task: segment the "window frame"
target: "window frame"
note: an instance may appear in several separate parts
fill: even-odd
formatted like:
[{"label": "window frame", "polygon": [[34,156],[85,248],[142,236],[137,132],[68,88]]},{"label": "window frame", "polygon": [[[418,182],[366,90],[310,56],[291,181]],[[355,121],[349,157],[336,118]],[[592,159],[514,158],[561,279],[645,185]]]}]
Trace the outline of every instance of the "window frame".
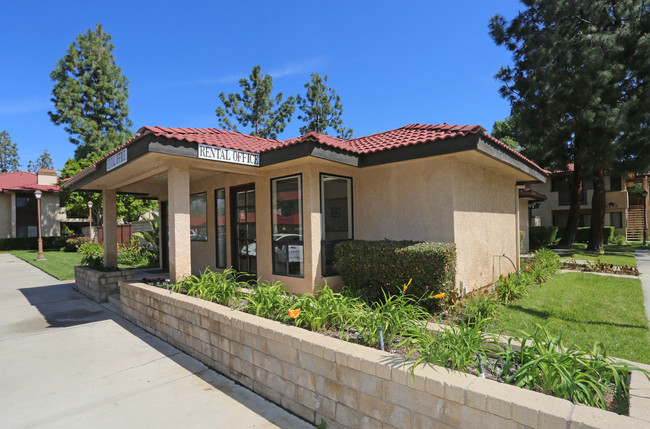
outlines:
[{"label": "window frame", "polygon": [[[214,189],[214,200],[215,222],[215,267],[223,269],[227,268],[227,250],[228,246],[227,235],[227,225],[228,219],[227,210],[226,187]],[[224,223],[223,227],[224,231],[223,255],[220,254],[219,249],[219,231],[218,198],[217,196],[218,192],[223,192],[223,199],[224,203],[223,210]],[[219,265],[220,257],[222,257],[224,262],[223,265]]]},{"label": "window frame", "polygon": [[[272,274],[296,278],[305,278],[305,254],[304,237],[305,233],[304,216],[304,204],[303,181],[303,177],[302,173],[296,173],[270,179],[270,202],[271,242],[271,262]],[[299,241],[291,242],[292,245],[300,245],[302,248],[302,260],[300,261],[301,267],[301,274],[299,275],[289,273],[289,258],[287,254],[285,265],[285,272],[276,272],[276,262],[275,245],[282,242],[274,240],[274,197],[273,188],[274,182],[290,179],[293,178],[298,178],[299,182],[299,189],[300,203],[299,207],[300,213],[300,220],[301,238]]]},{"label": "window frame", "polygon": [[199,193],[190,194],[190,231],[191,229],[191,224],[193,216],[192,215],[192,198],[198,196],[203,195],[205,203],[205,208],[204,212],[205,224],[204,222],[205,230],[205,238],[195,238],[190,235],[190,242],[208,242],[208,223],[207,218],[208,218],[207,214],[208,210],[207,195],[207,191],[197,192]]},{"label": "window frame", "polygon": [[[335,245],[344,241],[354,240],[355,235],[354,226],[354,186],[353,177],[320,172],[319,177],[319,195],[321,224],[321,275],[324,277],[329,277],[339,275],[338,271],[326,271],[327,266],[326,259],[327,254],[326,250],[326,246],[333,244]],[[324,204],[324,195],[323,180],[324,176],[333,177],[349,180],[349,218],[350,238],[337,240],[325,240],[324,220],[323,216]]]}]

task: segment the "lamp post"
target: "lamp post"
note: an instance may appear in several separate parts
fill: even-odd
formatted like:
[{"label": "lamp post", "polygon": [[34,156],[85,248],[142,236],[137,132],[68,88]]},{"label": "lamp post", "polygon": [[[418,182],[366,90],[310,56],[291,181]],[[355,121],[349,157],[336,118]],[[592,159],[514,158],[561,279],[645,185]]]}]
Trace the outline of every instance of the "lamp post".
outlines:
[{"label": "lamp post", "polygon": [[43,250],[42,236],[41,227],[41,201],[42,193],[40,190],[36,190],[34,194],[37,200],[38,225],[38,251],[37,260],[40,261],[47,259],[44,257]]},{"label": "lamp post", "polygon": [[89,237],[91,242],[93,241],[92,234],[92,209],[93,203],[92,201],[88,201],[87,203],[89,210]]},{"label": "lamp post", "polygon": [[648,191],[644,189],[641,194],[643,198],[643,231],[643,246],[647,245],[648,226],[647,223],[647,201]]}]

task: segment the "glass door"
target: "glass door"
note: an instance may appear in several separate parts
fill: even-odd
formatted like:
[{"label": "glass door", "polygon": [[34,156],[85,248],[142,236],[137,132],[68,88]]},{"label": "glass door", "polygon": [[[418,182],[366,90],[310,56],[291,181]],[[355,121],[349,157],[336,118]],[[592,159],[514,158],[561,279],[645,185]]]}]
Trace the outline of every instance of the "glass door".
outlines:
[{"label": "glass door", "polygon": [[230,193],[232,212],[232,240],[233,269],[251,274],[256,274],[257,270],[256,245],[256,224],[255,201],[255,193],[254,184],[250,184],[231,188]]}]

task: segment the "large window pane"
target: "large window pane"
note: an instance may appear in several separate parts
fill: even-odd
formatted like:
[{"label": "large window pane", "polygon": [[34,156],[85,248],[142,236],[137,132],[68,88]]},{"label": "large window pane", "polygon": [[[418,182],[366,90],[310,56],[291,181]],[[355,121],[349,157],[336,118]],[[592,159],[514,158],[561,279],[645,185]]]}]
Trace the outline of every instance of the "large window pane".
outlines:
[{"label": "large window pane", "polygon": [[225,188],[215,190],[216,224],[216,252],[217,256],[216,261],[216,266],[219,268],[226,268],[226,209],[225,192]]},{"label": "large window pane", "polygon": [[330,276],[338,274],[334,266],[334,248],[337,243],[346,240],[353,239],[352,185],[352,178],[321,174],[321,211],[322,239],[321,243],[322,271],[323,276]]},{"label": "large window pane", "polygon": [[282,178],[271,180],[272,222],[273,258],[273,274],[304,277],[303,266],[304,258],[303,245],[302,196],[301,175]]},{"label": "large window pane", "polygon": [[192,241],[207,241],[207,195],[204,191],[203,193],[194,194],[190,196],[190,235]]}]

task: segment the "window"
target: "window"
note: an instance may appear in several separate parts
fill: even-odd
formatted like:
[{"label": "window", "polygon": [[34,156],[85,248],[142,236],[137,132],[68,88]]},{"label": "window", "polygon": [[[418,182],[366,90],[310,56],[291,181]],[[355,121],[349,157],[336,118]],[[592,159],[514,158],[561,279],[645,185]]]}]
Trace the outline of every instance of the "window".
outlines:
[{"label": "window", "polygon": [[225,188],[215,190],[215,208],[216,230],[216,267],[221,268],[226,268],[226,211]]},{"label": "window", "polygon": [[33,193],[16,193],[15,201],[16,203],[15,215],[16,219],[16,237],[37,237],[38,226],[37,201]]},{"label": "window", "polygon": [[618,191],[622,190],[622,179],[620,175],[614,175],[610,176],[610,186],[609,191]]},{"label": "window", "polygon": [[273,274],[301,277],[304,277],[303,266],[304,259],[303,244],[302,203],[302,196],[301,175],[297,175],[271,180],[272,226],[272,237],[273,247],[272,251],[273,265]]},{"label": "window", "polygon": [[336,176],[321,173],[320,180],[321,202],[321,226],[322,230],[321,251],[322,276],[328,276],[337,275],[338,273],[334,266],[334,246],[341,241],[353,239],[352,178]]},{"label": "window", "polygon": [[606,213],[605,216],[605,226],[612,226],[615,228],[622,228],[622,213],[620,212],[612,212],[610,213]]},{"label": "window", "polygon": [[190,233],[191,241],[207,241],[207,194],[204,192],[190,195]]}]

